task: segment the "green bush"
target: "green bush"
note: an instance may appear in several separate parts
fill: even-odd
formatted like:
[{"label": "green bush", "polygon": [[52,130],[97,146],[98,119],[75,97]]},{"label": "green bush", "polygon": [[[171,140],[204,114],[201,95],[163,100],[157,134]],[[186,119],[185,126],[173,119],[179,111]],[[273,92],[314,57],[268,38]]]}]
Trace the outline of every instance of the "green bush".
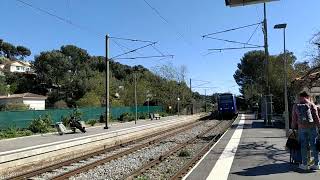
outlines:
[{"label": "green bush", "polygon": [[121,115],[120,114],[119,121],[124,122],[131,121],[135,120],[135,115],[131,113],[126,113],[128,112],[124,113]]},{"label": "green bush", "polygon": [[72,116],[73,116],[77,119],[81,119],[83,113],[77,109],[74,109],[72,112],[65,116],[61,116],[60,120],[63,124],[65,127],[69,127],[69,123]]},{"label": "green bush", "polygon": [[80,107],[99,106],[101,106],[100,98],[96,93],[92,92],[87,92],[82,98],[78,100],[76,104]]},{"label": "green bush", "polygon": [[102,123],[104,123],[106,119],[106,113],[102,114],[101,114],[99,118],[99,122]]},{"label": "green bush", "polygon": [[180,151],[178,156],[181,157],[186,157],[190,156],[190,152],[187,150],[182,150]]},{"label": "green bush", "polygon": [[139,113],[138,116],[139,119],[148,119],[149,117],[148,113]]},{"label": "green bush", "polygon": [[68,128],[70,119],[68,116],[62,116],[60,120],[66,128],[67,126]]},{"label": "green bush", "polygon": [[33,134],[32,131],[25,129],[26,130],[21,130],[17,131],[17,137],[28,136],[32,135]]},{"label": "green bush", "polygon": [[46,133],[50,131],[52,122],[51,117],[47,114],[43,116],[40,116],[37,118],[33,120],[32,121],[28,128],[28,129],[34,133]]},{"label": "green bush", "polygon": [[18,130],[15,128],[8,128],[8,129],[0,131],[0,139],[12,138],[25,136],[29,136],[33,134],[30,130]]},{"label": "green bush", "polygon": [[86,124],[88,124],[92,126],[94,126],[97,122],[97,120],[93,119],[91,119],[87,121]]},{"label": "green bush", "polygon": [[19,111],[28,110],[29,108],[30,107],[22,103],[9,103],[4,105],[3,105],[0,107],[1,111]]},{"label": "green bush", "polygon": [[9,128],[5,130],[0,132],[0,137],[1,139],[8,138],[13,138],[17,137],[17,132],[16,128]]},{"label": "green bush", "polygon": [[144,175],[142,176],[140,176],[134,179],[135,180],[149,180],[149,177],[148,177]]},{"label": "green bush", "polygon": [[67,104],[64,100],[60,100],[54,103],[54,108],[68,108]]},{"label": "green bush", "polygon": [[161,117],[165,117],[168,116],[168,113],[164,112],[160,112],[159,114]]}]

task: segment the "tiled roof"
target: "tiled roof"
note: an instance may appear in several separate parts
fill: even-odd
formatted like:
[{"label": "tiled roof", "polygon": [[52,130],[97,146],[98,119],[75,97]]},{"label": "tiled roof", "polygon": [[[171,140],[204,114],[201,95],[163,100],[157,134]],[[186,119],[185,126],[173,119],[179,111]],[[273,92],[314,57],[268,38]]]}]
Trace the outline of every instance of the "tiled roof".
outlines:
[{"label": "tiled roof", "polygon": [[40,95],[31,93],[23,93],[21,94],[14,94],[7,96],[0,96],[0,99],[5,99],[16,98],[33,99],[47,99],[47,97],[45,96]]}]

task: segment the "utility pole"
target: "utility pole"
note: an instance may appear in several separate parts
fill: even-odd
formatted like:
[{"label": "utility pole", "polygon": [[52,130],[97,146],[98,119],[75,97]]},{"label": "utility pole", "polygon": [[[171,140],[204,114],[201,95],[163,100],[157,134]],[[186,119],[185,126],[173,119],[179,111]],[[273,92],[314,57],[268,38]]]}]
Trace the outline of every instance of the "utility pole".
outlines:
[{"label": "utility pole", "polygon": [[193,111],[194,111],[193,96],[192,89],[192,80],[190,77],[190,86],[191,100],[191,115],[195,114],[194,113]]},{"label": "utility pole", "polygon": [[135,125],[137,122],[137,110],[138,112],[137,107],[137,75],[138,74],[134,73],[134,77],[135,91]]},{"label": "utility pole", "polygon": [[206,88],[205,90],[205,112],[207,112],[207,101],[206,92]]},{"label": "utility pole", "polygon": [[269,79],[269,61],[268,42],[268,37],[267,24],[266,3],[264,3],[264,14],[263,29],[264,39],[265,57],[265,77],[266,81],[265,98],[266,103],[265,106],[265,125],[267,126],[271,126],[271,122],[272,114],[271,115],[272,108],[270,92]]},{"label": "utility pole", "polygon": [[287,24],[283,23],[284,24],[277,24],[273,27],[276,29],[283,29],[283,48],[284,46],[283,53],[283,59],[284,77],[284,95],[285,109],[284,113],[286,134],[288,137],[289,133],[289,116],[288,103],[287,86],[287,75],[288,71],[287,66],[286,47],[286,30]]},{"label": "utility pole", "polygon": [[286,47],[286,42],[285,35],[286,37],[285,31],[285,27],[283,31],[284,35],[284,64],[285,74],[284,81],[285,87],[284,92],[285,90],[285,123],[286,133],[288,137],[289,129],[289,117],[288,102],[287,85],[287,75],[288,71],[287,66]]},{"label": "utility pole", "polygon": [[106,35],[105,40],[105,49],[106,47],[105,51],[106,65],[106,120],[104,129],[108,129],[109,128],[108,126],[108,122],[110,117],[109,94],[109,59],[108,55],[109,47],[109,37],[110,36]]},{"label": "utility pole", "polygon": [[190,77],[190,93],[192,93],[192,89],[191,82],[192,81]]}]

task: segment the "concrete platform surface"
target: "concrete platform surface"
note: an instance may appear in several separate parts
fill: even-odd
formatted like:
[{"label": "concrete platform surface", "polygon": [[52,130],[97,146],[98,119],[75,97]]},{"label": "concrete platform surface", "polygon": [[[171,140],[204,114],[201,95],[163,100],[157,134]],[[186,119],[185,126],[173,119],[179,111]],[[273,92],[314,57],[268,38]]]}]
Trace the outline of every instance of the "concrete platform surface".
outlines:
[{"label": "concrete platform surface", "polygon": [[92,136],[96,136],[100,134],[109,133],[135,127],[163,122],[181,118],[186,117],[186,116],[171,116],[167,117],[164,117],[159,120],[141,120],[137,121],[137,124],[134,124],[134,121],[130,122],[122,123],[112,123],[109,125],[109,129],[103,129],[104,126],[88,127],[86,133],[81,133],[78,129],[76,133],[60,135],[57,133],[51,133],[17,138],[0,140],[0,154],[6,154],[12,151],[13,153],[19,149],[35,147],[53,143],[62,143],[66,141],[70,141],[74,140],[83,139]]},{"label": "concrete platform surface", "polygon": [[262,120],[253,120],[252,116],[244,115],[240,115],[233,125],[214,146],[187,175],[184,179],[193,180],[259,180],[313,180],[320,179],[320,171],[310,171],[306,172],[298,169],[297,166],[289,163],[289,153],[285,149],[286,138],[284,130],[279,128],[265,128]]}]

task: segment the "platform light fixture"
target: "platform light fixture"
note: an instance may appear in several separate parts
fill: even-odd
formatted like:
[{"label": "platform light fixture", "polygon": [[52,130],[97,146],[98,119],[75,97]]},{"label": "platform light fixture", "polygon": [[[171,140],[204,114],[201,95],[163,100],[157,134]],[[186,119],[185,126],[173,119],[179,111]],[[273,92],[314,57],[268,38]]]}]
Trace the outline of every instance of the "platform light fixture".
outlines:
[{"label": "platform light fixture", "polygon": [[283,24],[276,24],[274,27],[274,29],[283,29],[283,48],[284,46],[283,53],[283,59],[284,77],[284,95],[285,109],[284,113],[285,117],[285,124],[286,134],[288,137],[289,133],[289,115],[288,104],[287,81],[287,76],[288,70],[287,65],[286,42],[286,30],[287,24],[285,23],[281,23]]}]

